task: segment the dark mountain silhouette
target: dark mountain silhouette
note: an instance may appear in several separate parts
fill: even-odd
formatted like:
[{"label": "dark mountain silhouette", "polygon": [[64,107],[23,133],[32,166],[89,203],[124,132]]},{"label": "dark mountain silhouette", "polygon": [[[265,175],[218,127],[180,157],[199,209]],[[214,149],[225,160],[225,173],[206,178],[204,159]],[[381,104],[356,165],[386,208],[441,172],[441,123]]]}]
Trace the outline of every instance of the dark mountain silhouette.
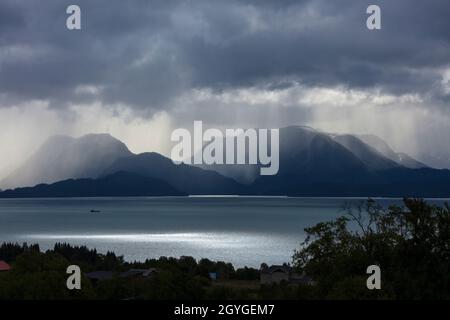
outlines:
[{"label": "dark mountain silhouette", "polygon": [[329,181],[335,179],[348,178],[348,173],[353,172],[356,174],[364,174],[368,171],[368,167],[350,151],[335,141],[327,134],[308,127],[292,126],[286,128],[280,129],[280,166],[279,175],[286,175],[294,174],[320,180],[325,179]]},{"label": "dark mountain silhouette", "polygon": [[375,196],[391,197],[393,196],[446,197],[450,196],[450,170],[436,170],[428,168],[412,169],[401,165],[389,159],[354,136],[344,136],[337,139],[328,134],[306,127],[297,127],[280,128],[280,170],[276,176],[258,176],[246,191],[252,194],[300,196]]},{"label": "dark mountain silhouette", "polygon": [[339,180],[335,179],[326,180],[312,179],[299,175],[283,175],[260,177],[249,187],[249,193],[256,195],[272,195],[295,196],[328,197],[395,197],[446,198],[450,197],[450,170],[422,169],[415,169],[401,168],[399,169],[391,169],[361,176],[349,175],[348,180],[343,179]]},{"label": "dark mountain silhouette", "polygon": [[[335,141],[327,134],[305,126],[290,126],[279,130],[280,142],[279,140],[280,160],[279,171],[278,175],[288,175],[292,174],[319,178],[334,179],[347,177],[349,171],[361,174],[365,173],[368,169],[367,165],[359,159],[349,150]],[[226,176],[231,177],[242,183],[250,184],[256,179],[260,177],[260,165],[203,165],[199,167],[206,169],[209,168],[218,172]]]},{"label": "dark mountain silhouette", "polygon": [[0,198],[19,198],[60,197],[95,197],[118,196],[181,196],[185,194],[177,190],[164,181],[158,179],[141,176],[137,174],[125,172],[121,171],[98,179],[71,179],[51,184],[41,184],[34,187],[19,188],[0,192]]},{"label": "dark mountain silhouette", "polygon": [[[395,153],[382,139],[372,135],[372,142],[377,148],[364,142],[359,136],[347,135],[333,135],[303,126],[292,126],[280,129],[280,168],[277,176],[259,176],[259,165],[247,166],[224,165],[200,166],[204,168],[210,168],[226,176],[231,177],[244,184],[248,185],[246,192],[253,194],[291,195],[302,196],[357,196],[378,195],[382,196],[424,195],[430,196],[434,194],[449,195],[448,188],[442,186],[449,180],[447,170],[436,173],[430,170],[416,171],[409,168],[427,168],[426,166],[406,155]],[[402,185],[402,179],[407,180],[409,185]]]},{"label": "dark mountain silhouette", "polygon": [[35,185],[41,183],[50,183],[72,178],[93,178],[97,177],[110,165],[118,158],[130,156],[132,154],[125,144],[108,134],[91,134],[78,138],[74,138],[66,136],[54,136],[48,139],[36,152],[32,157],[1,182],[2,189]]},{"label": "dark mountain silhouette", "polygon": [[[46,143],[23,169],[24,177],[36,179],[43,177],[48,180],[57,176],[51,172],[52,167],[60,176],[87,175],[92,179],[71,179],[48,185],[38,185],[32,188],[23,188],[1,192],[0,197],[38,197],[156,195],[199,195],[218,194],[312,196],[389,196],[450,197],[450,171],[427,168],[412,169],[398,160],[399,153],[395,153],[388,145],[378,142],[371,145],[364,142],[362,138],[350,135],[332,135],[318,131],[308,127],[292,126],[280,129],[280,154],[279,173],[274,176],[259,176],[259,165],[249,166],[217,165],[200,168],[184,164],[176,165],[169,159],[157,153],[132,154],[121,142],[107,135],[91,135],[78,139],[63,137],[55,137]],[[410,165],[421,166],[412,158],[408,160]],[[41,171],[34,175],[30,173],[31,168],[37,168]],[[242,184],[225,175],[247,182]],[[52,152],[55,145],[63,149]],[[31,162],[37,159],[37,165]]]},{"label": "dark mountain silhouette", "polygon": [[120,171],[132,172],[149,177],[161,179],[167,182],[179,190],[188,194],[196,195],[223,194],[238,194],[243,192],[243,186],[238,183],[234,180],[223,176],[214,171],[204,170],[196,167],[190,166],[184,164],[176,165],[169,159],[157,153],[144,153],[132,156],[116,160],[104,173],[105,175]]}]

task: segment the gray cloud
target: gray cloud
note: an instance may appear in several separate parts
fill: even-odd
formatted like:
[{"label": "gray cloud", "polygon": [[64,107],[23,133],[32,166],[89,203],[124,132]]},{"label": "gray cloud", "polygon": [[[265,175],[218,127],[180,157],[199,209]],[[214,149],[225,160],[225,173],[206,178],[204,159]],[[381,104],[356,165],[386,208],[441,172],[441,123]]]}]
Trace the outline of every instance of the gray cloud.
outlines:
[{"label": "gray cloud", "polygon": [[450,4],[446,0],[418,1],[403,0],[393,1],[376,1],[382,8],[383,29],[376,32],[365,29],[365,10],[372,1],[328,1],[324,0],[274,1],[239,0],[223,1],[153,1],[135,0],[131,1],[83,0],[75,1],[82,9],[82,31],[69,31],[65,29],[65,8],[74,1],[49,0],[45,1],[3,0],[0,6],[0,96],[4,105],[35,100],[47,100],[55,107],[97,101],[107,104],[124,104],[139,109],[153,111],[170,108],[173,99],[192,89],[208,88],[219,91],[229,89],[261,86],[272,90],[297,83],[313,87],[340,86],[357,89],[376,88],[390,94],[418,94],[444,108],[449,95],[441,88],[442,72],[450,64]]}]

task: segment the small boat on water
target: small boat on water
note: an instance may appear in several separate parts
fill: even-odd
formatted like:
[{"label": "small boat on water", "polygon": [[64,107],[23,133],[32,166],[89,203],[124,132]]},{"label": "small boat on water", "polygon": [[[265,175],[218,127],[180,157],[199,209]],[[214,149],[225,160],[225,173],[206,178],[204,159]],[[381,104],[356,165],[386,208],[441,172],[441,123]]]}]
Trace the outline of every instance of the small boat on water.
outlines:
[{"label": "small boat on water", "polygon": [[102,211],[98,210],[95,210],[93,209],[89,211],[92,213],[99,213]]}]

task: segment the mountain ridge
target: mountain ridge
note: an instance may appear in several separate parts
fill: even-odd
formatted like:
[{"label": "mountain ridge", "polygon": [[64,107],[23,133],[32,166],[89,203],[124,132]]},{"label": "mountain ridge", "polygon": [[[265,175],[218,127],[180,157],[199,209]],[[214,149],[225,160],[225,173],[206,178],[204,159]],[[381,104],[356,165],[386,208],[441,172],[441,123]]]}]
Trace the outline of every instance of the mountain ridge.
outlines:
[{"label": "mountain ridge", "polygon": [[42,183],[51,183],[71,178],[94,178],[98,176],[106,165],[111,164],[115,159],[133,154],[124,143],[108,134],[89,134],[77,138],[61,135],[50,136],[34,154],[15,170],[6,177],[1,180],[0,187],[7,189],[14,187],[25,187]]},{"label": "mountain ridge", "polygon": [[385,156],[389,159],[396,162],[401,165],[412,169],[425,168],[429,167],[429,166],[415,159],[409,155],[405,153],[401,152],[396,152],[390,147],[388,143],[377,136],[368,134],[364,135],[354,135],[365,143],[373,148]]},{"label": "mountain ridge", "polygon": [[0,198],[23,198],[62,197],[89,197],[142,196],[185,196],[186,194],[177,190],[164,181],[157,179],[142,176],[124,171],[120,171],[110,175],[96,179],[87,178],[81,179],[69,179],[50,184],[40,184],[33,187],[29,187],[12,189],[0,192]]},{"label": "mountain ridge", "polygon": [[[39,183],[33,188],[23,188],[15,191],[15,196],[20,195],[34,196],[70,194],[69,185],[80,194],[84,194],[78,188],[83,184],[87,190],[95,190],[84,195],[104,194],[108,189],[105,183],[110,182],[112,190],[118,194],[126,194],[125,185],[136,194],[141,194],[130,184],[126,185],[126,181],[137,181],[143,190],[157,192],[152,186],[161,186],[161,190],[173,190],[168,194],[191,195],[276,195],[299,196],[401,196],[446,197],[450,196],[450,170],[439,170],[427,167],[409,168],[393,160],[355,135],[334,135],[322,132],[309,127],[290,126],[280,129],[280,163],[278,175],[272,176],[259,176],[258,165],[220,167],[233,171],[235,175],[252,173],[253,177],[250,182],[242,183],[228,172],[220,172],[216,166],[198,167],[184,164],[176,165],[169,158],[154,152],[134,154],[129,151],[125,144],[109,135],[89,135],[78,138],[58,136],[48,140],[37,153],[49,153],[54,145],[66,144],[68,153],[56,152],[51,163],[59,163],[68,157],[78,158],[77,152],[84,152],[80,146],[88,146],[99,153],[83,158],[81,165],[72,164],[72,168],[83,168],[86,160],[92,157],[98,161],[90,177],[75,177],[62,179],[45,187]],[[11,189],[0,193],[1,197],[14,196]],[[385,153],[392,151],[391,157],[399,155],[386,144],[389,149]],[[124,185],[119,182],[121,176],[124,180]],[[108,158],[108,152],[112,152],[113,157]],[[112,176],[117,179],[106,180]],[[113,176],[119,172],[123,175]],[[103,161],[106,154],[107,161]],[[106,147],[101,145],[106,142]]]},{"label": "mountain ridge", "polygon": [[172,160],[154,152],[148,152],[139,154],[124,158],[117,159],[114,163],[103,172],[103,175],[107,175],[117,171],[127,171],[154,178],[163,179],[176,188],[188,194],[235,194],[242,191],[242,186],[233,179],[223,176],[216,172],[211,170],[207,170],[184,164],[175,165]]}]

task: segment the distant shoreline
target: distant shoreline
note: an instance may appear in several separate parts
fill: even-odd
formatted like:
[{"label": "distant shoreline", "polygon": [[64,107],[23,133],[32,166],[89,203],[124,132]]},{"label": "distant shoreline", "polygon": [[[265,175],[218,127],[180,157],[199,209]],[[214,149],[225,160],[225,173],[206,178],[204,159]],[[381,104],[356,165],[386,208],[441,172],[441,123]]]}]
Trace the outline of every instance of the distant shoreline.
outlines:
[{"label": "distant shoreline", "polygon": [[[189,195],[187,196],[97,196],[81,196],[67,197],[63,196],[59,197],[0,197],[0,200],[24,200],[47,199],[49,200],[54,199],[134,199],[157,199],[161,198],[164,199],[173,198],[177,199],[198,198],[211,198],[215,199],[238,198],[274,199],[345,199],[364,200],[368,199],[381,200],[385,199],[392,200],[402,200],[409,197],[398,197],[394,196],[390,197],[384,196],[290,196],[250,195]],[[450,197],[418,197],[427,200],[440,200],[444,201],[446,200],[450,201]]]}]

